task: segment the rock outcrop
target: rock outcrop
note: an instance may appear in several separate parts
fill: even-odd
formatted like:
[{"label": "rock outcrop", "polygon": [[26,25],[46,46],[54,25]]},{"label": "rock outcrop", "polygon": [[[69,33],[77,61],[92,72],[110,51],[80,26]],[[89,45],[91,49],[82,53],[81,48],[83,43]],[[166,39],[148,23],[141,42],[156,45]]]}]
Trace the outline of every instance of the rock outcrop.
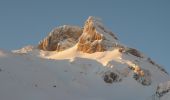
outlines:
[{"label": "rock outcrop", "polygon": [[50,32],[48,36],[39,43],[38,48],[42,50],[49,51],[62,51],[67,49],[73,46],[77,43],[79,38],[81,35],[83,31],[82,28],[81,28],[77,26],[63,25],[65,26],[62,26],[58,27],[51,32]]},{"label": "rock outcrop", "polygon": [[110,31],[109,31],[104,27],[99,18],[97,18],[90,16],[85,23],[85,24],[84,28],[83,33],[79,39],[78,46],[77,50],[80,51],[87,53],[102,52],[108,50],[108,48],[113,47],[117,40],[117,37]]},{"label": "rock outcrop", "polygon": [[75,45],[77,44],[77,51],[79,51],[87,53],[101,52],[106,51],[111,49],[111,50],[115,47],[122,47],[118,41],[117,37],[110,31],[104,27],[104,26],[99,18],[94,17],[90,16],[85,23],[84,27],[82,28],[75,26],[66,25],[58,27],[51,32],[50,32],[48,36],[39,43],[38,48],[42,50],[49,51],[62,51],[74,46]]}]

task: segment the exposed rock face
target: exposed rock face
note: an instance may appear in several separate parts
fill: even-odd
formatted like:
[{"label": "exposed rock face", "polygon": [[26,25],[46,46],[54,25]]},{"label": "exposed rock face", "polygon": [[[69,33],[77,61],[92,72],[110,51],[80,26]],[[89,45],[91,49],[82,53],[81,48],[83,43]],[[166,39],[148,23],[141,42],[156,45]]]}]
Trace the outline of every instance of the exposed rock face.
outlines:
[{"label": "exposed rock face", "polygon": [[140,58],[143,58],[143,55],[137,50],[133,48],[127,48],[125,52],[127,53],[131,53],[130,54]]},{"label": "exposed rock face", "polygon": [[111,83],[110,84],[114,82],[120,82],[122,80],[118,74],[114,72],[106,71],[108,72],[105,72],[103,76],[103,80],[107,83]]},{"label": "exposed rock face", "polygon": [[49,34],[46,38],[39,43],[38,48],[42,50],[51,51],[62,51],[67,49],[77,44],[77,50],[80,51],[87,53],[101,52],[112,49],[115,47],[121,47],[117,40],[118,40],[117,38],[112,32],[105,28],[100,19],[90,16],[85,23],[83,29],[79,27],[66,25],[58,27],[51,32]]},{"label": "exposed rock face", "polygon": [[113,47],[114,43],[116,43],[117,37],[111,32],[106,29],[101,22],[100,19],[93,17],[90,16],[85,23],[85,24],[84,28],[83,33],[79,39],[78,46],[77,50],[80,51],[87,52],[85,53],[90,53],[106,51],[109,47]]},{"label": "exposed rock face", "polygon": [[38,48],[42,50],[51,51],[62,51],[69,48],[73,46],[77,43],[79,38],[81,35],[83,31],[81,30],[83,29],[77,26],[63,25],[65,26],[62,26],[58,27],[51,32],[49,34],[46,38],[39,43]]}]

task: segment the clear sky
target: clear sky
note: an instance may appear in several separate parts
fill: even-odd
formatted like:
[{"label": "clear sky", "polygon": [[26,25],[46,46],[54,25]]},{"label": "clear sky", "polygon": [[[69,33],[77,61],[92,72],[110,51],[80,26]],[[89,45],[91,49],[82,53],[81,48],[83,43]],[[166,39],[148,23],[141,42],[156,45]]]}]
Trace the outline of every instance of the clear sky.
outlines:
[{"label": "clear sky", "polygon": [[17,49],[29,44],[35,45],[44,37],[55,27],[61,25],[67,24],[83,26],[85,20],[90,16],[96,16],[101,18],[106,26],[115,33],[116,33],[121,42],[127,45],[138,49],[155,60],[158,64],[163,65],[170,73],[170,52],[170,5],[170,0],[0,0],[0,49],[9,50]]}]

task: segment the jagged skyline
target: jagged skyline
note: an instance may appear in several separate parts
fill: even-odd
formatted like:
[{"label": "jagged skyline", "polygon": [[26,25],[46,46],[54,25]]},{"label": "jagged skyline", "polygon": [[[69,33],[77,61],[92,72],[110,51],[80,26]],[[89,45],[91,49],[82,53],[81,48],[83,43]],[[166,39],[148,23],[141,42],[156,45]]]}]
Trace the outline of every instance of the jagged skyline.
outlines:
[{"label": "jagged skyline", "polygon": [[137,1],[133,0],[127,1],[126,0],[122,1],[116,1],[112,0],[104,1],[106,0],[81,1],[77,0],[67,1],[61,0],[53,1],[55,0],[37,1],[30,0],[28,1],[22,1],[18,0],[12,1],[6,0],[2,0],[0,4],[0,10],[1,14],[0,19],[0,28],[1,26],[0,33],[1,34],[0,41],[0,48],[10,50],[16,49],[28,44],[32,44],[36,45],[38,41],[45,37],[50,30],[59,25],[70,24],[76,25],[83,26],[82,22],[83,23],[89,15],[97,16],[103,19],[105,25],[109,27],[112,31],[116,33],[121,41],[126,44],[132,47],[136,48],[140,50],[152,58],[157,62],[165,67],[170,73],[168,51],[170,51],[170,47],[168,47],[169,39],[169,33],[170,31],[168,26],[170,22],[169,17],[170,17],[169,10],[170,9],[169,5],[169,1],[157,1],[153,0],[149,1],[146,0],[142,1]]}]

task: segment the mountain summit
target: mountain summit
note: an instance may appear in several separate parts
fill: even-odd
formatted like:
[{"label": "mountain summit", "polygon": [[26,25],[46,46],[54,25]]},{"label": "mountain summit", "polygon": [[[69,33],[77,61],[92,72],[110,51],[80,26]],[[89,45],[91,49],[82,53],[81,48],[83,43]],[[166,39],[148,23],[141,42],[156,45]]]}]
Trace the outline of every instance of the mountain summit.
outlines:
[{"label": "mountain summit", "polygon": [[40,42],[38,47],[43,50],[50,51],[62,51],[67,49],[75,45],[76,44],[78,45],[77,49],[78,51],[82,51],[87,53],[91,53],[98,52],[106,51],[109,49],[113,48],[114,44],[116,44],[118,39],[117,38],[112,32],[105,28],[100,19],[95,17],[90,16],[85,23],[84,27],[82,28],[75,26],[66,25],[62,26],[56,28],[50,32],[48,36]]},{"label": "mountain summit", "polygon": [[101,22],[102,21],[98,18],[97,18],[90,16],[85,23],[84,30],[83,29],[83,34],[80,36],[78,44],[78,50],[81,51],[88,53],[100,52],[105,51],[111,47],[113,47],[113,44],[116,43],[117,38],[112,32],[107,30]]},{"label": "mountain summit", "polygon": [[138,50],[127,46],[119,42],[119,41],[115,34],[113,33],[104,26],[99,18],[94,17],[90,16],[85,22],[84,28],[78,26],[68,25],[59,26],[54,29],[43,39],[40,42],[37,46],[27,46],[22,48],[18,50],[14,50],[11,52],[7,52],[0,49],[0,100],[114,100],[112,99],[121,100],[170,100],[170,77],[167,71],[161,66],[156,63],[150,58],[145,55]]}]

